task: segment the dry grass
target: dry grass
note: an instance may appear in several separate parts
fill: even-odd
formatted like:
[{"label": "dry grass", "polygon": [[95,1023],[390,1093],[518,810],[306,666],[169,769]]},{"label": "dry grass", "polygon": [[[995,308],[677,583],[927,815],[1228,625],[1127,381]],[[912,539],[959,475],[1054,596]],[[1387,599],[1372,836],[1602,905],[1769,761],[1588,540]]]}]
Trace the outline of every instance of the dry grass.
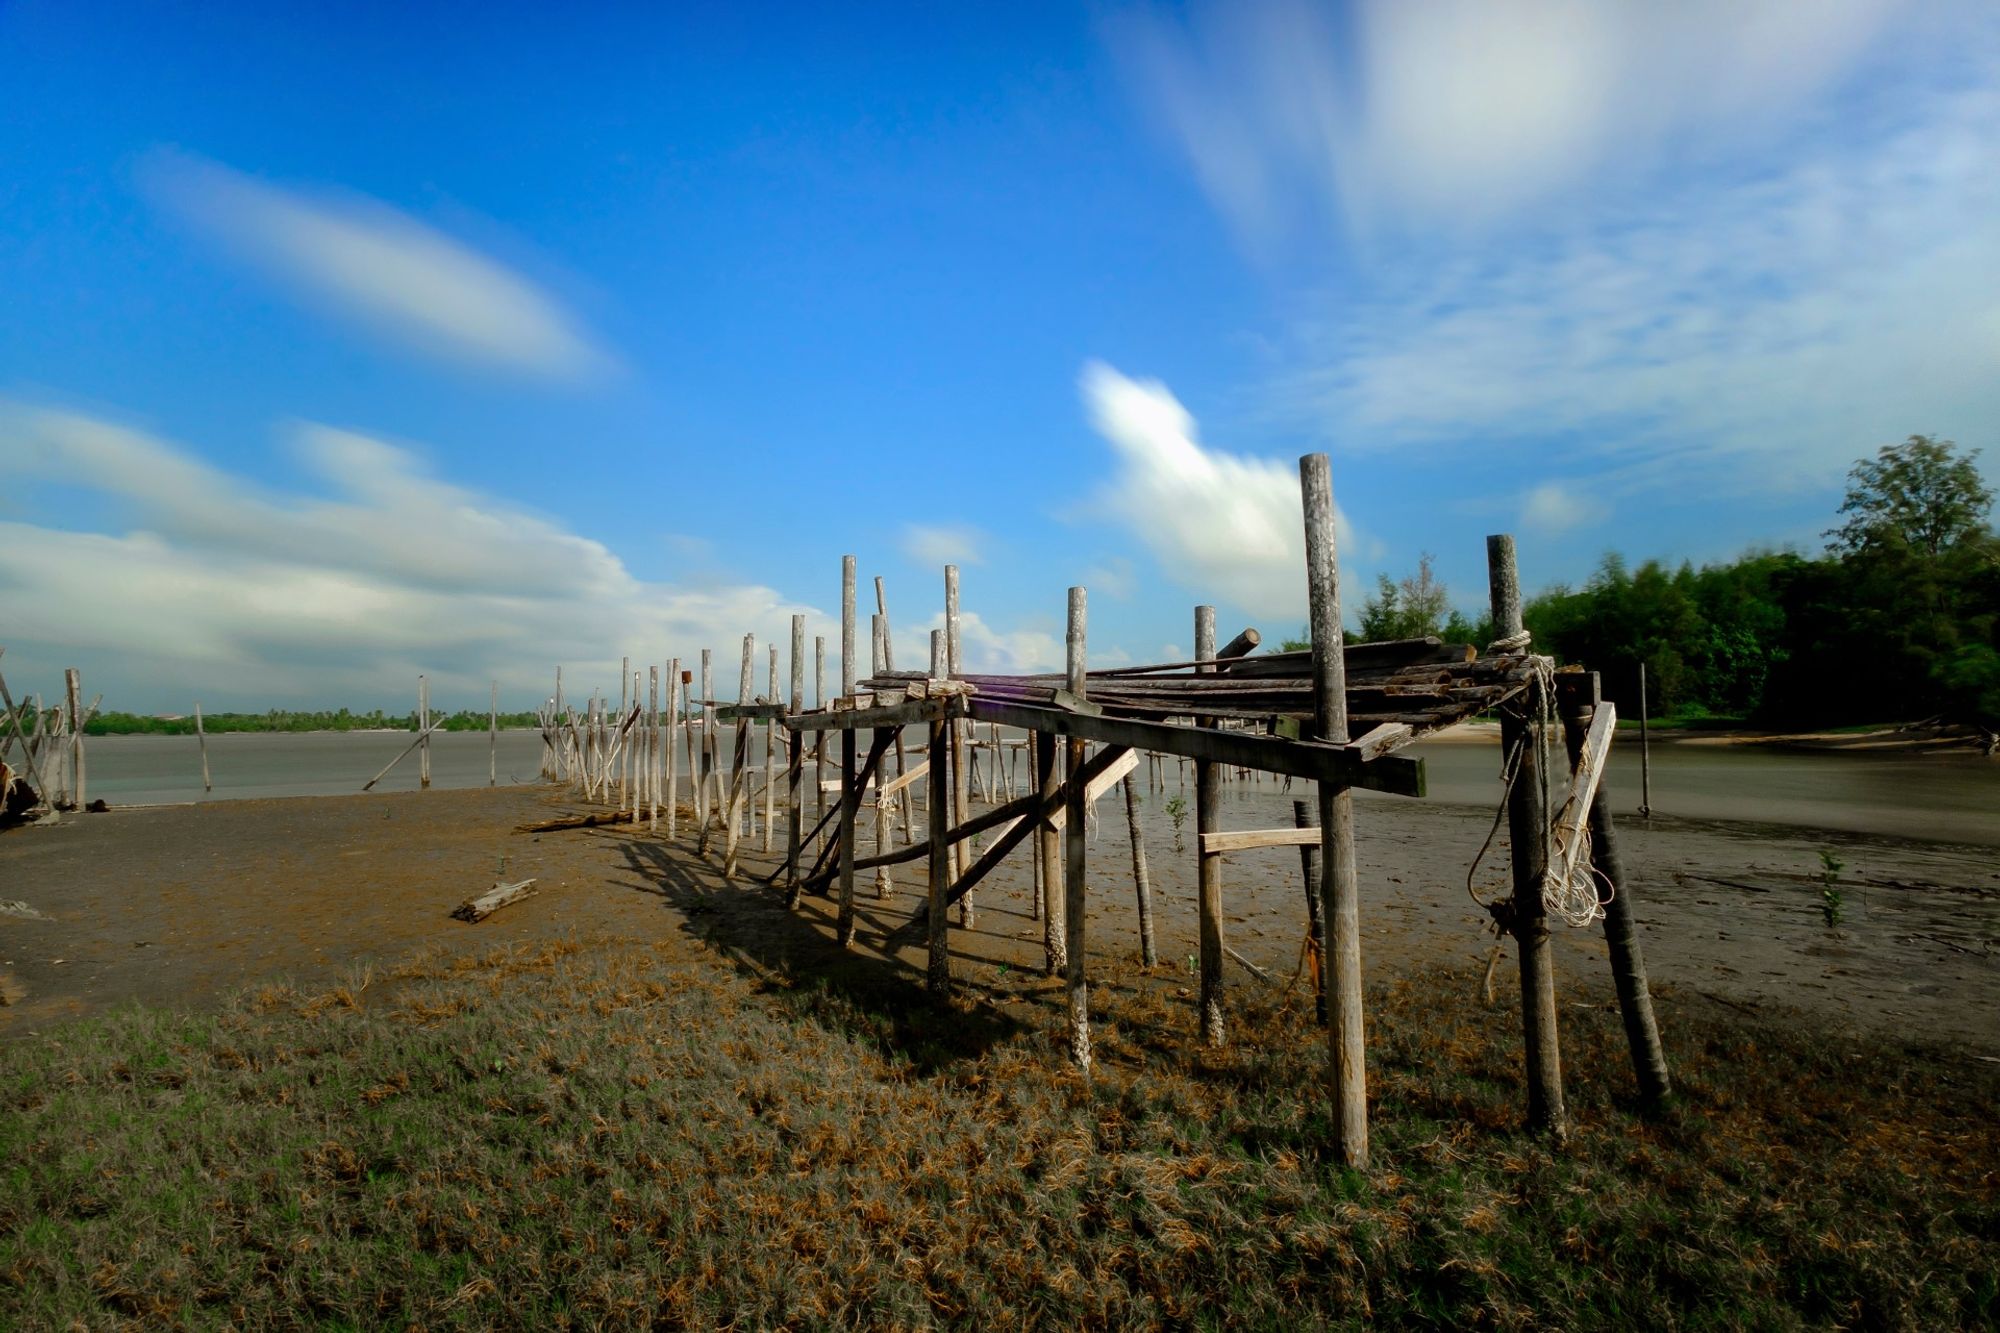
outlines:
[{"label": "dry grass", "polygon": [[1011,1000],[935,1010],[897,981],[842,993],[620,947],[574,942],[412,965],[307,997],[269,986],[213,1017],[134,1010],[0,1050],[0,1325],[517,1326],[1269,1325],[1373,1321],[1462,1326],[1972,1326],[2000,1318],[2000,1167],[1990,1071],[1942,1053],[1886,1051],[1666,1009],[1681,1101],[1657,1121],[1634,1114],[1615,1013],[1573,1006],[1564,1012],[1575,1138],[1560,1156],[1519,1135],[1516,1015],[1477,1005],[1477,978],[1437,972],[1390,983],[1371,997],[1377,1168],[1359,1176],[1330,1162],[1319,1087],[1325,1062],[1307,1002],[1249,1008],[1227,1052],[1189,1054],[1190,1012],[1165,972],[1099,987],[1098,1077],[1085,1082],[1059,1063],[1061,1007],[1041,983],[994,982]]}]

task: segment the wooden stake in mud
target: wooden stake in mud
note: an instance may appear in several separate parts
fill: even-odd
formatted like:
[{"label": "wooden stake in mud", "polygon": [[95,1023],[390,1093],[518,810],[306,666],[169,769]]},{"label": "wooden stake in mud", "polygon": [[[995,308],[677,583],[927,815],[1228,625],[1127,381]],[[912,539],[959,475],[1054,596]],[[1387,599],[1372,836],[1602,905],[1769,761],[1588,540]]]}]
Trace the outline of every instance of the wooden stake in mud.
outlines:
[{"label": "wooden stake in mud", "polygon": [[[1541,754],[1532,719],[1543,706],[1541,681],[1531,678],[1530,688],[1520,702],[1501,711],[1503,751],[1515,775],[1507,800],[1513,885],[1510,930],[1517,942],[1527,1071],[1529,1129],[1562,1141],[1568,1134],[1562,1087],[1552,953],[1541,886],[1546,872],[1548,817],[1544,796]],[[1524,632],[1514,541],[1510,534],[1498,534],[1487,537],[1491,615],[1497,637],[1518,639]]]},{"label": "wooden stake in mud", "polygon": [[[945,895],[950,874],[949,836],[951,808],[948,799],[950,753],[948,723],[940,720],[929,725],[929,763],[926,804],[929,840],[927,933],[928,937],[927,981],[933,994],[941,999],[949,994],[951,982]],[[944,650],[940,632],[932,632],[932,678],[942,676]]]},{"label": "wooden stake in mud", "polygon": [[[1326,969],[1325,964],[1326,933],[1322,899],[1319,890],[1322,858],[1320,845],[1300,844],[1299,848],[1308,916],[1308,948],[1313,970],[1317,1022],[1323,1027],[1327,1024]],[[1316,803],[1303,800],[1293,800],[1295,828],[1317,830],[1320,826]]]},{"label": "wooden stake in mud", "polygon": [[1127,775],[1122,781],[1131,850],[1142,947],[1142,964],[1147,967],[1154,967],[1158,961],[1154,930],[1149,873],[1137,809],[1138,800],[1132,776]]},{"label": "wooden stake in mud", "polygon": [[[1065,925],[1064,870],[1059,838],[1053,821],[1044,816],[1038,820],[1037,838],[1043,875],[1043,917],[1045,956],[1045,975],[1052,977],[1066,970],[1068,956]],[[1036,786],[1045,810],[1054,804],[1061,787],[1056,761],[1057,738],[1051,733],[1031,732]]]},{"label": "wooden stake in mud", "polygon": [[[840,811],[838,825],[839,891],[837,938],[842,948],[851,947],[856,933],[853,895],[855,819],[860,797],[856,782],[856,736],[853,728],[842,728],[841,737]],[[841,697],[852,696],[855,686],[856,652],[855,636],[856,558],[851,555],[842,557]]]},{"label": "wooden stake in mud", "polygon": [[1638,667],[1638,688],[1640,721],[1641,801],[1638,811],[1642,818],[1650,819],[1650,772],[1648,684],[1646,663],[1641,662]]},{"label": "wooden stake in mud", "polygon": [[422,742],[419,758],[421,789],[428,789],[431,784],[430,745],[430,717],[427,676],[420,673],[419,704],[419,725]]},{"label": "wooden stake in mud", "polygon": [[[773,829],[776,807],[776,719],[767,719],[764,724],[765,732],[764,825],[762,833],[762,850],[768,854],[773,848]],[[784,702],[778,688],[779,650],[775,644],[769,647],[768,670],[768,694],[770,702],[777,704]]]},{"label": "wooden stake in mud", "polygon": [[[889,801],[895,799],[884,795],[887,782],[878,777],[873,821],[875,854],[878,858],[888,851],[891,837]],[[889,669],[886,665],[886,616],[878,612],[871,618],[873,675],[879,675]],[[888,865],[877,865],[874,874],[874,887],[876,900],[888,900],[892,889],[892,880]],[[904,751],[899,728],[895,745],[899,761],[898,776],[902,774],[900,763]]]},{"label": "wooden stake in mud", "polygon": [[666,781],[667,837],[671,842],[677,835],[678,779],[678,740],[675,733],[685,729],[684,709],[686,674],[680,670],[680,661],[677,657],[670,660],[668,672],[667,714],[670,726],[665,745]]},{"label": "wooden stake in mud", "polygon": [[[787,894],[796,895],[801,845],[803,754],[804,733],[792,731],[788,733],[787,774]],[[789,713],[795,715],[804,711],[804,615],[793,615],[791,619]]]},{"label": "wooden stake in mud", "polygon": [[[1195,772],[1198,861],[1199,956],[1200,968],[1198,1014],[1203,1039],[1211,1046],[1221,1046],[1227,1038],[1222,1003],[1225,940],[1223,928],[1220,854],[1201,849],[1202,837],[1219,831],[1220,786],[1218,765],[1208,761],[1196,761]],[[1215,607],[1206,605],[1195,607],[1195,661],[1210,664],[1215,658]],[[1214,665],[1197,666],[1196,674],[1213,674]],[[1213,726],[1213,720],[1197,717],[1198,725]]]},{"label": "wooden stake in mud", "polygon": [[647,802],[649,832],[657,832],[660,798],[661,760],[660,666],[648,663],[648,678],[645,776],[643,782]]},{"label": "wooden stake in mud", "polygon": [[[813,788],[815,821],[823,820],[825,813],[826,755],[826,736],[824,732],[818,732],[813,742],[815,773]],[[827,705],[825,682],[826,640],[824,636],[814,636],[814,708],[823,710]]]},{"label": "wooden stake in mud", "polygon": [[[959,602],[959,573],[957,565],[946,565],[945,570],[946,611],[945,616],[947,671],[951,678],[958,678],[963,670]],[[951,725],[953,823],[962,824],[969,818],[968,777],[965,765],[964,720],[954,720]],[[976,914],[972,897],[968,892],[959,902],[960,925],[968,929],[975,924]],[[953,847],[954,878],[962,876],[968,864],[968,844],[960,843]]]},{"label": "wooden stake in mud", "polygon": [[[882,622],[879,630],[882,671],[895,672],[891,627],[886,609],[885,583],[882,576],[875,576],[874,581],[877,610]],[[900,809],[905,842],[915,842],[910,810],[914,799],[907,787],[897,797],[896,804]],[[907,760],[904,742],[899,729],[896,742],[896,778],[902,778],[907,772]]]},{"label": "wooden stake in mud", "polygon": [[[741,822],[748,794],[749,742],[755,724],[738,716],[733,751],[730,790],[726,808],[724,880],[734,880],[741,833]],[[752,702],[754,687],[754,635],[746,634],[743,641],[739,680],[738,705],[747,705]]]},{"label": "wooden stake in mud", "polygon": [[[1321,895],[1330,938],[1326,964],[1330,977],[1330,1040],[1337,1150],[1344,1165],[1361,1170],[1369,1163],[1359,916],[1359,886],[1355,858],[1352,794],[1347,787],[1318,783],[1318,801],[1321,829]],[[1349,740],[1345,692],[1344,635],[1340,613],[1335,522],[1328,455],[1316,452],[1300,459],[1307,566],[1316,738],[1341,744]]]},{"label": "wooden stake in mud", "polygon": [[66,668],[65,679],[70,736],[72,797],[74,806],[82,810],[87,804],[85,776],[84,729],[79,671],[75,668]]},{"label": "wooden stake in mud", "polygon": [[489,787],[497,786],[497,679],[491,685],[489,716]]},{"label": "wooden stake in mud", "polygon": [[[1603,927],[1628,1044],[1641,1099],[1648,1109],[1659,1109],[1672,1092],[1669,1073],[1653,1009],[1643,955],[1637,934],[1630,888],[1623,870],[1606,783],[1601,777],[1588,814],[1592,867],[1611,885],[1611,899],[1604,904]],[[1569,673],[1559,677],[1559,701],[1571,771],[1577,767],[1600,697],[1599,677],[1593,673]]]},{"label": "wooden stake in mud", "polygon": [[[1084,740],[1073,738],[1069,742],[1066,774],[1069,780],[1065,835],[1066,967],[1072,1058],[1087,1075],[1092,1063],[1086,971],[1086,865],[1087,847],[1085,778],[1080,775],[1086,760]],[[1086,696],[1086,593],[1084,587],[1071,587],[1068,593],[1067,658],[1069,691],[1080,701]]]},{"label": "wooden stake in mud", "polygon": [[204,793],[212,792],[208,754],[206,745],[201,707],[198,701],[194,704],[194,723],[200,753]]}]

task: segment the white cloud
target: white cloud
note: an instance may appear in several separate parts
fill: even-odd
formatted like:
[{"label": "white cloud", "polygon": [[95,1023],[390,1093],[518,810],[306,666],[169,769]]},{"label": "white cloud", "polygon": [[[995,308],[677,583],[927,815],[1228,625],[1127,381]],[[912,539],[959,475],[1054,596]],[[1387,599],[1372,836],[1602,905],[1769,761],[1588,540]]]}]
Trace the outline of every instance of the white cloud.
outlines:
[{"label": "white cloud", "polygon": [[463,244],[382,203],[355,195],[310,195],[277,187],[202,158],[163,152],[149,159],[143,177],[156,199],[245,257],[334,306],[429,352],[457,360],[566,382],[603,373],[610,361],[577,318],[538,286]]},{"label": "white cloud", "polygon": [[1567,457],[1615,467],[1614,489],[1702,485],[1730,494],[1830,483],[1853,458],[1914,431],[1974,429],[2000,412],[2000,211],[2000,84],[1900,102],[1894,131],[1802,152],[1785,170],[1689,187],[1641,211],[1603,216],[1591,231],[1426,268],[1387,269],[1373,291],[1343,294],[1338,317],[1306,324],[1296,343],[1300,368],[1278,386],[1287,405],[1355,447],[1569,437]]},{"label": "white cloud", "polygon": [[639,581],[605,546],[500,501],[431,477],[408,451],[365,436],[312,424],[296,428],[294,444],[334,495],[272,493],[247,483],[150,434],[85,416],[0,401],[0,475],[11,489],[33,476],[82,483],[131,517],[123,532],[72,531],[20,522],[0,523],[0,604],[5,606],[11,679],[58,679],[61,667],[77,664],[113,708],[181,707],[197,696],[212,705],[298,701],[318,706],[385,701],[427,671],[440,705],[479,704],[494,677],[517,706],[548,694],[556,663],[566,664],[566,684],[615,686],[619,655],[648,663],[714,646],[729,678],[742,633],[785,646],[792,613],[808,614],[823,633],[829,618],[760,586],[680,586]]},{"label": "white cloud", "polygon": [[[976,673],[1007,674],[1028,674],[1063,670],[1066,662],[1066,644],[1061,636],[1043,630],[1028,628],[1005,631],[990,626],[978,613],[960,609],[960,643],[964,669]],[[930,631],[944,629],[944,613],[938,612],[925,622],[921,641],[925,644],[926,666]]]},{"label": "white cloud", "polygon": [[1119,600],[1130,600],[1137,590],[1137,576],[1133,561],[1121,556],[1110,556],[1086,569],[1081,584],[1093,594],[1101,594]]},{"label": "white cloud", "polygon": [[1607,511],[1600,503],[1562,483],[1551,481],[1532,487],[1523,494],[1519,510],[1520,524],[1528,531],[1546,537],[1553,537],[1568,531],[1602,521]]},{"label": "white cloud", "polygon": [[[1199,442],[1195,420],[1162,382],[1131,380],[1107,365],[1093,361],[1083,369],[1080,385],[1091,424],[1116,452],[1119,468],[1102,492],[1101,503],[1130,527],[1171,578],[1204,600],[1218,598],[1253,615],[1296,616],[1305,605],[1304,544],[1300,484],[1296,466],[1218,452]],[[1355,550],[1354,534],[1337,509],[1337,536],[1342,552]]]},{"label": "white cloud", "polygon": [[919,564],[940,567],[947,564],[976,565],[983,563],[984,534],[975,528],[960,526],[932,526],[911,524],[904,527],[901,544],[904,554]]},{"label": "white cloud", "polygon": [[1457,227],[1516,212],[1611,166],[1624,171],[1660,155],[1753,136],[1847,73],[1893,23],[1912,23],[1913,0],[1685,0],[1677,4],[1605,3],[1600,0],[1362,0],[1346,27],[1306,0],[1273,0],[1203,10],[1186,29],[1155,15],[1114,25],[1114,39],[1191,159],[1212,200],[1253,239],[1267,240],[1291,223],[1341,217],[1363,224],[1413,219]]}]

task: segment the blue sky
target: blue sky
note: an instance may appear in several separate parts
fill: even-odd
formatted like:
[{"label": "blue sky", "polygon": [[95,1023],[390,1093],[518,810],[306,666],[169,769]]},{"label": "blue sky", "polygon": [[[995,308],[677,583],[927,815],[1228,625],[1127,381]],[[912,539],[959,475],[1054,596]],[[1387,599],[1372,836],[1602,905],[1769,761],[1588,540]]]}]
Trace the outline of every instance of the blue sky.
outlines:
[{"label": "blue sky", "polygon": [[1434,5],[914,8],[858,18],[813,7],[658,12],[648,8],[208,6],[175,12],[77,3],[0,6],[0,643],[10,684],[49,692],[72,663],[118,708],[405,704],[425,670],[441,703],[539,699],[554,668],[615,690],[616,664],[770,642],[798,611],[833,640],[841,554],[884,577],[901,656],[913,662],[942,605],[942,562],[961,563],[973,663],[1006,670],[1056,665],[1067,585],[1090,587],[1093,661],[1156,660],[1185,652],[1194,602],[1277,637],[1301,623],[1296,457],[1332,453],[1351,611],[1376,573],[1405,574],[1425,550],[1467,610],[1483,600],[1483,534],[1515,531],[1529,586],[1584,579],[1602,554],[1723,560],[1752,544],[1818,546],[1852,460],[1915,431],[1991,447],[2000,407],[2000,22],[1988,5],[1861,0],[1673,6],[1448,0]]}]

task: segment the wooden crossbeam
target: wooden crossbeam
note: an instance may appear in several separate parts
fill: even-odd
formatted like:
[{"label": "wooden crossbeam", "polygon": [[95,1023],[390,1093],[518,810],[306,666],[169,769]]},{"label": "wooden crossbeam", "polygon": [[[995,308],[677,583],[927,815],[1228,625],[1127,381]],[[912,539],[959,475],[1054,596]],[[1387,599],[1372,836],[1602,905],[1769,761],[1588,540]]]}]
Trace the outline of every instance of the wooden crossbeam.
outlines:
[{"label": "wooden crossbeam", "polygon": [[1322,839],[1320,828],[1315,827],[1228,831],[1200,834],[1199,849],[1201,855],[1209,855],[1261,848],[1289,846],[1319,846]]},{"label": "wooden crossbeam", "polygon": [[965,701],[973,719],[1128,748],[1145,750],[1412,797],[1425,795],[1423,760],[1392,755],[1365,760],[1352,745],[1294,740],[1131,719],[1102,717],[977,696]]}]

